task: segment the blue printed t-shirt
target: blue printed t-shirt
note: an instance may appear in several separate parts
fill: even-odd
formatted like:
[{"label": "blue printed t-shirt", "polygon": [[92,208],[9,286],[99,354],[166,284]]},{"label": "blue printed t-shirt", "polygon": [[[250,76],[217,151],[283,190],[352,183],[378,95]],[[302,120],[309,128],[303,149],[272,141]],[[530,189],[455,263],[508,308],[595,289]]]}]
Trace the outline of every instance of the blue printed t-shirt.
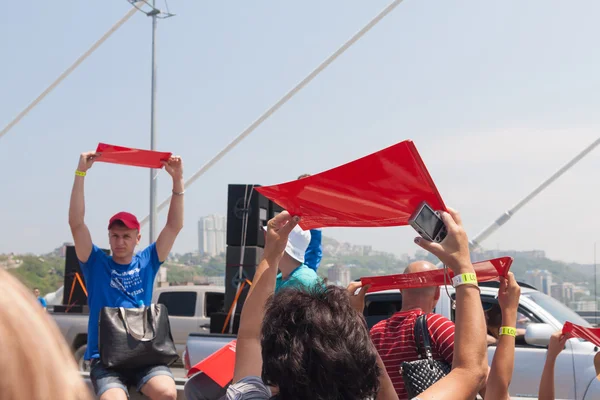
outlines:
[{"label": "blue printed t-shirt", "polygon": [[88,293],[88,303],[90,310],[88,325],[88,342],[84,359],[99,358],[98,341],[98,326],[100,313],[103,307],[113,307],[136,308],[150,305],[152,301],[153,286],[155,277],[162,263],[158,259],[155,242],[142,251],[133,256],[131,263],[125,265],[114,262],[111,256],[106,255],[101,249],[94,245],[88,261],[80,264],[85,280]]},{"label": "blue printed t-shirt", "polygon": [[320,279],[315,271],[304,264],[302,264],[291,273],[288,278],[284,280],[281,272],[277,275],[275,292],[276,292],[282,289],[291,287],[300,288],[304,287],[309,289],[321,283],[321,279]]}]

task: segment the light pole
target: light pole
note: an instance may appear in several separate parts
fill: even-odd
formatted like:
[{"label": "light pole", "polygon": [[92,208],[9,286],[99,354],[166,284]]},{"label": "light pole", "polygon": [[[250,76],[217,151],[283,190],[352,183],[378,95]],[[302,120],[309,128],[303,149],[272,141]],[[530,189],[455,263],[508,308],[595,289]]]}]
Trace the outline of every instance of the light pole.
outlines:
[{"label": "light pole", "polygon": [[[156,129],[157,105],[156,101],[157,89],[156,85],[157,79],[157,68],[156,53],[157,47],[156,43],[157,23],[158,18],[166,19],[175,15],[169,12],[168,5],[166,13],[156,7],[156,0],[152,0],[151,5],[148,0],[129,0],[129,3],[139,10],[145,13],[147,16],[152,17],[152,40],[151,63],[151,110],[150,133],[150,149],[155,151],[157,140]],[[157,198],[157,183],[158,169],[150,169],[150,202],[149,225],[149,245],[156,241],[157,224],[156,222],[157,214],[156,200]],[[144,4],[150,7],[150,11],[145,11],[139,6]]]},{"label": "light pole", "polygon": [[[151,77],[151,112],[150,135],[150,147],[152,151],[156,151],[156,83],[157,75],[156,52],[157,15],[161,12],[155,8],[155,0],[152,0],[152,10],[147,15],[152,17],[152,51],[151,62],[152,66]],[[157,212],[156,208],[157,190],[157,179],[158,169],[150,169],[150,210],[149,233],[149,244],[153,244],[156,239],[156,222]]]}]

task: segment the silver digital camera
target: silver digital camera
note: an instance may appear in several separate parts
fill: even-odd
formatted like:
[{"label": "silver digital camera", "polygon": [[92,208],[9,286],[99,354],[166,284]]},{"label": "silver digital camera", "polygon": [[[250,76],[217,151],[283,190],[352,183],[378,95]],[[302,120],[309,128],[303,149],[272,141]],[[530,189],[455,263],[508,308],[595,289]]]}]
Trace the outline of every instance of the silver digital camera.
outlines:
[{"label": "silver digital camera", "polygon": [[440,216],[439,212],[435,211],[425,202],[423,202],[412,215],[409,220],[409,224],[418,232],[420,236],[429,241],[439,243],[443,241],[447,234],[447,229]]}]

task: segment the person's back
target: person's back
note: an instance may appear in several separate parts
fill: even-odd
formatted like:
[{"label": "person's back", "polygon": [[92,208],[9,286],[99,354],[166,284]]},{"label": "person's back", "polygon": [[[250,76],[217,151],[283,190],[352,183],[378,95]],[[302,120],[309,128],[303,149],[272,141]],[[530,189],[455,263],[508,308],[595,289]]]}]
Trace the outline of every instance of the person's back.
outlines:
[{"label": "person's back", "polygon": [[[371,329],[371,338],[385,365],[399,398],[404,399],[408,398],[401,372],[401,366],[403,362],[415,361],[419,359],[414,334],[416,319],[425,313],[421,310],[411,310],[404,312],[400,311],[388,319],[380,322]],[[428,313],[427,318],[428,331],[432,340],[432,355],[435,360],[444,361],[451,365],[453,353],[454,324],[439,314]]]},{"label": "person's back", "polygon": [[[389,376],[400,399],[408,399],[401,371],[401,363],[419,360],[414,334],[416,321],[419,316],[425,313],[427,314],[427,325],[432,346],[432,355],[434,359],[452,364],[454,348],[454,323],[446,318],[432,312],[439,299],[440,293],[439,288],[420,288],[402,290],[402,309],[391,317],[376,324],[371,330],[371,338],[385,366]],[[426,262],[415,262],[408,266],[403,273],[414,273],[435,269],[433,264]]]}]

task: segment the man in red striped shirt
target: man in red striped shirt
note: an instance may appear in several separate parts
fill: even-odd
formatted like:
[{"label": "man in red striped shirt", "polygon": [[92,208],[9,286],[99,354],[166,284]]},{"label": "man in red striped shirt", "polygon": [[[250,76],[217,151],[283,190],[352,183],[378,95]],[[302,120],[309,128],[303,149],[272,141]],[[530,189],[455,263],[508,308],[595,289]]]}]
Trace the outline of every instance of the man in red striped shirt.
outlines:
[{"label": "man in red striped shirt", "polygon": [[[440,297],[440,287],[429,287],[428,288],[406,289],[402,290],[402,309],[386,320],[381,321],[371,329],[371,338],[381,357],[400,400],[409,399],[400,370],[402,362],[414,361],[419,359],[416,348],[414,336],[414,327],[417,317],[426,313],[428,330],[431,338],[432,350],[434,359],[452,364],[454,348],[454,333],[455,327],[453,322],[440,315],[432,313]],[[422,272],[436,269],[435,265],[425,261],[419,261],[411,264],[405,269],[404,273]]]}]

